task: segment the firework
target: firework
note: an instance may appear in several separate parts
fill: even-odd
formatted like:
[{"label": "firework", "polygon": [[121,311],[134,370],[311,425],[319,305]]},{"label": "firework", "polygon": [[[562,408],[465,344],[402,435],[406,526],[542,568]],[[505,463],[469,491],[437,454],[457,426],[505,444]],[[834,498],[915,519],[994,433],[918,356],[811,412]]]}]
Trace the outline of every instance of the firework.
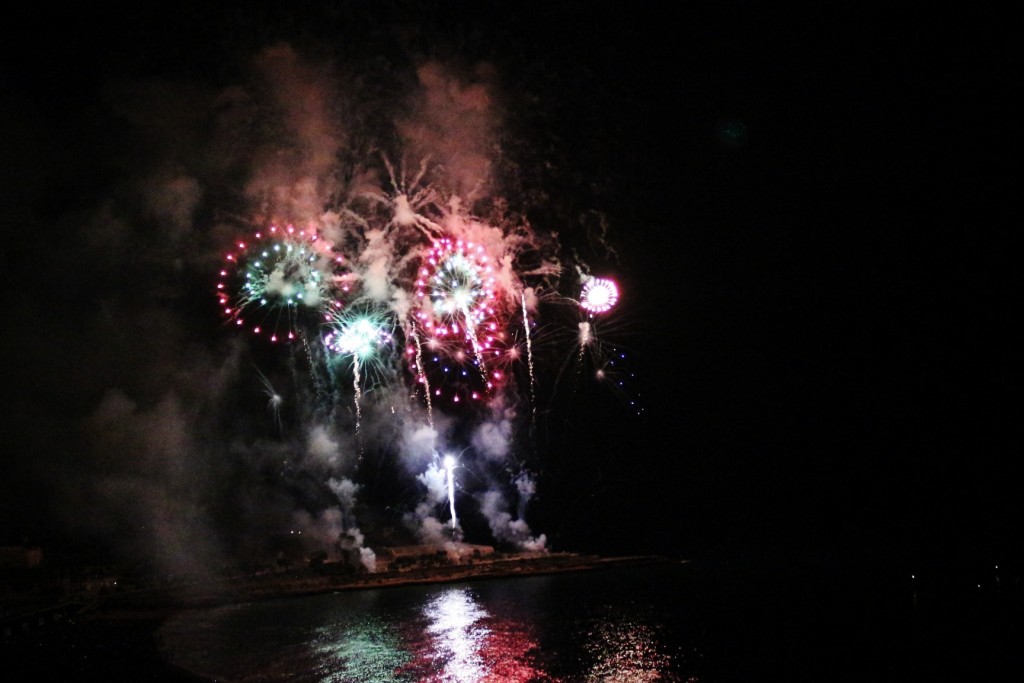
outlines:
[{"label": "firework", "polygon": [[327,335],[325,341],[328,348],[336,353],[348,355],[358,361],[371,358],[380,344],[390,339],[390,334],[385,331],[380,321],[370,316],[362,315],[341,317],[336,323],[336,329]]},{"label": "firework", "polygon": [[[403,108],[410,121],[392,121],[385,141],[355,127],[362,119],[378,121],[385,108],[362,114],[325,91],[315,99],[292,96],[308,89],[288,89],[267,111],[297,107],[286,126],[267,126],[266,131],[284,133],[278,153],[268,135],[268,153],[252,155],[273,162],[246,191],[254,212],[296,221],[297,228],[280,223],[238,240],[224,259],[217,292],[222,314],[237,327],[268,342],[302,341],[287,348],[252,345],[261,363],[281,363],[260,379],[280,442],[272,452],[288,453],[290,467],[311,466],[310,475],[338,474],[367,452],[382,458],[357,474],[401,478],[427,474],[429,496],[400,518],[423,540],[437,541],[461,534],[456,514],[454,470],[460,468],[460,494],[473,503],[461,514],[486,516],[496,540],[522,547],[543,547],[544,540],[531,538],[522,515],[531,491],[521,487],[519,519],[509,515],[501,480],[523,466],[522,458],[541,459],[540,449],[517,438],[517,420],[528,420],[535,439],[566,397],[562,377],[569,373],[573,393],[581,381],[621,388],[624,377],[604,337],[618,323],[619,288],[612,279],[594,278],[579,254],[614,255],[602,225],[561,221],[568,206],[536,211],[535,199],[558,200],[532,186],[532,174],[505,174],[512,166],[476,167],[499,140],[460,140],[460,126],[466,121],[489,137],[483,84],[463,93],[432,65],[419,70],[426,99]],[[432,88],[440,84],[460,101],[460,112],[433,112]],[[589,252],[560,242],[559,231],[587,230]],[[375,484],[374,497],[412,492],[398,481]],[[442,521],[445,480],[453,535]],[[278,392],[267,377],[289,377],[288,392]],[[302,485],[303,507],[312,513],[316,497]],[[330,111],[356,115],[340,127]],[[290,428],[281,429],[281,411],[286,408]],[[499,189],[522,191],[517,197],[495,194]],[[231,352],[250,351],[244,343],[231,345]]]},{"label": "firework", "polygon": [[283,398],[275,389],[269,379],[257,368],[256,371],[263,386],[264,394],[268,400],[268,408],[273,416],[274,422],[280,432],[281,426],[280,408],[283,402]]},{"label": "firework", "polygon": [[291,226],[282,229],[272,225],[265,231],[255,233],[252,240],[237,242],[233,251],[227,254],[217,287],[217,296],[223,313],[237,325],[273,342],[294,340],[299,335],[303,324],[322,320],[324,311],[341,304],[336,300],[342,257],[327,250],[318,249],[318,237],[314,231],[302,232]]},{"label": "firework", "polygon": [[618,288],[614,281],[606,278],[591,278],[584,283],[580,297],[580,306],[585,310],[593,314],[605,313],[615,306],[619,297]]},{"label": "firework", "polygon": [[[380,368],[383,362],[380,349],[392,341],[391,332],[387,323],[387,316],[382,313],[359,311],[346,311],[332,316],[331,331],[324,337],[324,344],[328,350],[339,356],[351,359],[353,376],[354,402],[356,417],[355,429],[357,438],[360,439],[361,403],[363,387],[363,367]],[[360,444],[360,459],[362,456],[362,448]]]},{"label": "firework", "polygon": [[[483,245],[461,240],[444,238],[437,241],[429,251],[415,281],[418,308],[414,319],[424,336],[425,358],[421,358],[417,373],[425,375],[424,359],[443,380],[450,378],[473,386],[461,394],[475,400],[491,389],[504,373],[488,370],[488,358],[501,355],[501,343],[504,333],[499,324],[495,274],[491,259]],[[460,401],[460,393],[454,393],[453,401]],[[442,391],[439,385],[434,394],[439,397]],[[471,374],[481,381],[477,383],[470,379]]]}]

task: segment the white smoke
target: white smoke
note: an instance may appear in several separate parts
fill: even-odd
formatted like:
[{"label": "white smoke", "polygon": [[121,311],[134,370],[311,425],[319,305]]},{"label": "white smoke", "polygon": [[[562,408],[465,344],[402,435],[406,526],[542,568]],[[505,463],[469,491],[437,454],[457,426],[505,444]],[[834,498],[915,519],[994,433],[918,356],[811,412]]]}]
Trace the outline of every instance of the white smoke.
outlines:
[{"label": "white smoke", "polygon": [[526,515],[526,508],[536,492],[536,483],[527,471],[522,472],[513,480],[518,494],[518,505],[517,510],[519,519],[524,519]]},{"label": "white smoke", "polygon": [[341,462],[340,447],[331,428],[321,424],[315,424],[310,427],[307,438],[307,451],[318,461],[332,467],[338,466]]},{"label": "white smoke", "polygon": [[426,488],[428,502],[432,504],[437,504],[446,502],[448,498],[447,485],[447,471],[439,462],[434,462],[427,466],[429,467],[415,478]]},{"label": "white smoke", "polygon": [[350,480],[345,478],[337,479],[332,477],[328,481],[328,485],[330,489],[336,496],[342,508],[346,513],[351,514],[356,502],[355,496],[359,489],[359,486]]},{"label": "white smoke", "polygon": [[489,490],[478,496],[481,512],[487,520],[493,536],[497,541],[508,543],[521,550],[534,551],[542,551],[546,549],[546,535],[542,534],[534,538],[527,523],[521,519],[514,519],[507,509],[507,503],[502,493],[496,490]]},{"label": "white smoke", "polygon": [[472,437],[472,444],[475,450],[487,458],[494,461],[505,461],[511,450],[511,442],[513,437],[514,427],[512,415],[500,414],[498,416],[482,423],[477,427]]}]

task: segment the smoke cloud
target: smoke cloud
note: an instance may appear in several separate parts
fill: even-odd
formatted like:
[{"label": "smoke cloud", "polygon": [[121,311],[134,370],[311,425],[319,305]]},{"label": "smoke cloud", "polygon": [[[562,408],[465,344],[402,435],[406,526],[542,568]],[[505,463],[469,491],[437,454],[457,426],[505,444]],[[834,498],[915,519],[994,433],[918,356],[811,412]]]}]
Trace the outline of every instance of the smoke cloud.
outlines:
[{"label": "smoke cloud", "polygon": [[[308,549],[375,570],[374,544],[397,536],[449,547],[468,532],[450,525],[444,453],[458,453],[456,506],[467,526],[491,531],[471,540],[542,551],[547,537],[533,534],[524,519],[537,486],[527,475],[512,476],[528,449],[522,421],[530,391],[523,390],[530,325],[522,312],[541,317],[546,296],[574,283],[555,229],[536,230],[501,185],[502,139],[508,114],[497,67],[427,58],[366,66],[381,79],[297,44],[278,41],[205,78],[112,80],[105,84],[97,123],[120,132],[104,143],[103,168],[93,186],[55,211],[49,232],[74,249],[37,245],[26,262],[46,261],[76,281],[40,285],[63,310],[40,321],[29,307],[11,306],[11,321],[38,331],[23,356],[43,371],[27,400],[24,451],[55,454],[23,465],[27,479],[47,484],[51,514],[85,544],[99,539],[118,556],[176,575],[218,571],[228,564],[270,556],[297,534]],[[254,268],[243,245],[273,225],[316,234],[309,275],[282,265],[269,272],[261,296],[277,301],[303,295],[301,304],[272,306],[251,295],[243,317],[234,290],[214,298],[217,272]],[[483,301],[471,276],[451,286],[460,304],[445,318],[437,299],[451,265],[428,262],[431,247],[443,237],[486,262],[494,299]],[[383,322],[360,354],[329,347],[323,335],[360,317]],[[273,344],[254,327],[296,330],[294,342]]]}]

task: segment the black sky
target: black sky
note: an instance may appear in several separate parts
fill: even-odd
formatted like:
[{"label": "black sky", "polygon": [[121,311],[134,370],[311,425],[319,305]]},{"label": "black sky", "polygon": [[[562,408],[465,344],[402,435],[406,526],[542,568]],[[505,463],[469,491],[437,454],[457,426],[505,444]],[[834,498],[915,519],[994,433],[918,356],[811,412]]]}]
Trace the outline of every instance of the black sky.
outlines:
[{"label": "black sky", "polygon": [[104,157],[108,149],[130,156],[131,131],[106,114],[110,82],[232,83],[245,56],[281,39],[341,63],[403,63],[419,58],[493,63],[504,85],[522,96],[507,123],[554,161],[549,192],[606,213],[630,312],[626,341],[645,415],[636,419],[623,406],[585,397],[552,434],[562,458],[550,464],[551,494],[537,501],[549,534],[568,543],[618,550],[664,550],[675,553],[788,550],[1016,557],[1021,524],[1017,369],[1011,195],[1021,181],[1008,32],[999,16],[865,12],[856,5],[782,12],[733,2],[685,7],[668,16],[623,3],[597,11],[587,3],[355,3],[297,3],[211,8],[185,2],[114,14],[83,7],[7,23],[3,51],[4,302],[10,314],[4,337],[6,422],[0,512],[4,541],[44,538],[53,523],[51,483],[61,476],[38,463],[64,460],[35,446],[72,447],[25,434],[89,413],[99,398],[90,358],[59,358],[36,331],[59,329],[62,317],[79,324],[101,309],[88,293],[131,269],[75,271],[82,238],[74,221],[115,190],[123,160]]}]

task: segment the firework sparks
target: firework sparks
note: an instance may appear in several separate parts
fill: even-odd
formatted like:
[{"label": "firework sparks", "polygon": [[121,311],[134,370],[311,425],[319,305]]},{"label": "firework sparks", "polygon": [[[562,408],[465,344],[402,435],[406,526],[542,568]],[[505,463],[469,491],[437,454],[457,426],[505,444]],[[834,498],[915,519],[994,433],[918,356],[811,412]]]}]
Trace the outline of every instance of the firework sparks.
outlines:
[{"label": "firework sparks", "polygon": [[[496,328],[493,318],[495,313],[495,275],[483,245],[444,238],[435,245],[427,259],[430,267],[422,268],[417,283],[417,297],[425,304],[420,316],[422,325],[441,337],[462,334],[469,344],[481,373],[486,376],[484,353],[494,342],[493,332]],[[426,300],[429,292],[429,306]],[[480,338],[481,329],[485,335]]]},{"label": "firework sparks", "polygon": [[[336,399],[350,394],[359,462],[364,459],[365,439],[378,437],[364,428],[364,421],[388,411],[370,412],[370,397],[386,397],[395,425],[406,420],[395,398],[403,393],[411,401],[422,401],[430,438],[452,432],[450,420],[471,415],[514,415],[519,399],[531,402],[531,429],[536,428],[539,363],[553,355],[553,344],[572,340],[580,355],[597,344],[594,316],[611,310],[618,302],[618,288],[612,280],[586,277],[578,302],[560,291],[562,267],[557,235],[540,233],[502,211],[492,211],[488,220],[475,215],[460,197],[439,190],[427,161],[407,177],[404,161],[396,167],[383,157],[390,189],[365,186],[305,232],[271,227],[251,241],[239,241],[228,257],[217,292],[224,313],[240,327],[272,341],[302,338],[310,374],[318,388],[313,413],[347,420]],[[486,491],[490,503],[480,508],[498,539],[523,547],[543,547],[543,538],[533,539],[523,520],[507,519],[507,508],[496,491]],[[487,419],[470,437],[483,458],[506,458],[512,438],[511,418]],[[430,467],[437,473],[434,494],[443,499],[445,482],[452,530],[458,529],[453,455]],[[281,406],[280,396],[264,383],[275,412]],[[437,529],[438,521],[424,512],[424,529]],[[332,386],[316,381],[322,362]],[[576,305],[569,316],[559,315],[568,301]],[[588,312],[590,322],[579,322],[578,310]],[[327,328],[325,334],[310,334],[314,325]],[[396,392],[398,380],[412,383]],[[417,419],[412,405],[406,413]]]},{"label": "firework sparks", "polygon": [[270,381],[258,368],[256,371],[264,388],[264,393],[268,400],[268,408],[271,412],[275,424],[280,432],[281,426],[280,409],[283,402],[283,398],[275,389]]},{"label": "firework sparks", "polygon": [[525,292],[521,296],[523,322],[526,340],[529,376],[529,386],[531,406],[531,425],[536,420],[536,405],[534,393],[535,384],[534,375],[534,369],[532,349],[532,342],[530,334],[530,324],[527,311]]},{"label": "firework sparks", "polygon": [[[421,364],[425,361],[430,364],[441,386],[453,380],[462,388],[451,390],[452,401],[456,403],[463,399],[480,400],[494,388],[504,375],[501,371],[490,369],[490,358],[500,358],[506,334],[500,314],[498,274],[488,248],[479,242],[452,238],[442,238],[433,243],[417,271],[414,284],[416,307],[413,313],[414,324],[424,337],[423,349],[427,356],[418,358],[419,368],[426,375],[427,369]],[[440,385],[432,394],[441,396]]]},{"label": "firework sparks", "polygon": [[585,310],[593,314],[605,313],[615,306],[619,297],[619,290],[614,281],[606,278],[591,278],[584,283],[580,298],[580,306]]},{"label": "firework sparks", "polygon": [[254,334],[266,337],[272,342],[294,340],[300,333],[300,317],[304,316],[309,320],[319,320],[321,310],[332,301],[335,273],[342,263],[341,255],[324,253],[315,248],[318,238],[315,231],[300,231],[291,226],[282,229],[272,225],[266,231],[254,233],[253,240],[236,242],[234,251],[227,254],[217,287],[217,295],[223,314]]},{"label": "firework sparks", "polygon": [[354,403],[356,417],[355,432],[360,444],[360,459],[362,458],[361,431],[362,369],[364,364],[372,362],[377,357],[379,348],[391,340],[390,332],[386,329],[383,316],[370,313],[356,313],[348,312],[334,316],[333,329],[325,338],[325,345],[334,353],[352,360]]}]

